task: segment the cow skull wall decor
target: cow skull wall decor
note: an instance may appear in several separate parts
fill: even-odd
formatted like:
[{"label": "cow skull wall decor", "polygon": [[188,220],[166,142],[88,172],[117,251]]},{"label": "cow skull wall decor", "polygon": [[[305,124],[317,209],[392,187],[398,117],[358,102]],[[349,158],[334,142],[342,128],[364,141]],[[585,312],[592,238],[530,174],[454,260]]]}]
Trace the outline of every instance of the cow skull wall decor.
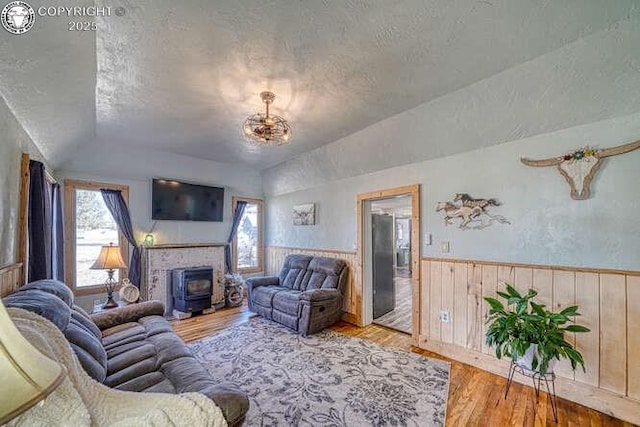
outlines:
[{"label": "cow skull wall decor", "polygon": [[573,200],[581,200],[588,199],[590,195],[590,184],[596,173],[599,169],[604,158],[629,152],[640,148],[640,140],[632,143],[622,145],[605,149],[595,149],[587,147],[580,149],[566,155],[558,157],[540,160],[533,160],[525,158],[521,158],[521,162],[529,166],[543,167],[544,166],[556,166],[561,175],[565,178],[571,189],[570,195]]}]

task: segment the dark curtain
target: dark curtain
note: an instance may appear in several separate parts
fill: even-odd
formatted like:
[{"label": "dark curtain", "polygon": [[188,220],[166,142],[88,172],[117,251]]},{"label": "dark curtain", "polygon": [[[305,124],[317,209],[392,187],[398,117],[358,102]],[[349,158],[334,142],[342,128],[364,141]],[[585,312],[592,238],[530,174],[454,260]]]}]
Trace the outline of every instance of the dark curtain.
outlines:
[{"label": "dark curtain", "polygon": [[51,256],[52,278],[57,280],[64,281],[64,239],[63,212],[61,196],[61,189],[59,183],[53,183],[51,186],[51,214],[52,224],[51,239]]},{"label": "dark curtain", "polygon": [[29,282],[42,279],[47,279],[52,277],[51,255],[51,206],[50,193],[47,189],[47,185],[44,166],[41,162],[30,160],[29,169],[30,176],[29,191],[28,239],[29,243],[28,276]]},{"label": "dark curtain", "polygon": [[239,224],[244,212],[247,202],[245,201],[238,201],[234,212],[232,226],[225,248],[225,258],[226,272],[228,273],[232,271],[232,267],[231,244],[236,235]]},{"label": "dark curtain", "polygon": [[100,189],[106,205],[118,226],[119,229],[133,247],[133,251],[129,265],[129,280],[136,286],[140,287],[140,251],[134,236],[129,210],[123,198],[120,190]]}]

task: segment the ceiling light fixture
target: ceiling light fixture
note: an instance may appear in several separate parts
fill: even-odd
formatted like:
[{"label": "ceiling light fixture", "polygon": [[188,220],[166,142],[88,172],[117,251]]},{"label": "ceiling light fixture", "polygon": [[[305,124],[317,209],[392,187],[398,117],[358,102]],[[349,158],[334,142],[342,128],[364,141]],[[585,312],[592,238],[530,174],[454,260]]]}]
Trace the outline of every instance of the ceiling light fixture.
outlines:
[{"label": "ceiling light fixture", "polygon": [[275,100],[275,94],[268,91],[260,92],[260,97],[266,105],[266,114],[259,113],[252,115],[245,120],[243,127],[245,137],[249,142],[259,146],[277,146],[287,144],[291,137],[291,129],[287,121],[283,117],[269,114],[269,105]]}]

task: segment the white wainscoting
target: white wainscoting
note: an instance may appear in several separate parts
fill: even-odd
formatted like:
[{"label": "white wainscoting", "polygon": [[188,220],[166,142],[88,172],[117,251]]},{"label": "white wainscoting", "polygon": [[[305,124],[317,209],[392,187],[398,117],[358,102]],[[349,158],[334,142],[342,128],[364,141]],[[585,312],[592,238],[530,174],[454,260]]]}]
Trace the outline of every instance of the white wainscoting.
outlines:
[{"label": "white wainscoting", "polygon": [[[504,289],[506,283],[514,285],[518,291],[525,292],[531,287],[539,293],[537,299],[547,305],[550,310],[557,311],[571,305],[579,305],[578,323],[592,329],[589,333],[573,334],[570,338],[585,359],[586,372],[579,368],[573,372],[567,360],[556,365],[558,395],[636,424],[640,422],[640,364],[638,357],[640,350],[640,271],[628,271],[552,266],[542,266],[448,259],[423,258],[421,264],[421,318],[419,346],[426,349],[501,375],[506,375],[509,361],[497,360],[492,349],[485,344],[487,308],[484,297],[497,297],[496,291]],[[450,311],[451,321],[447,324],[440,321],[441,310]]]}]

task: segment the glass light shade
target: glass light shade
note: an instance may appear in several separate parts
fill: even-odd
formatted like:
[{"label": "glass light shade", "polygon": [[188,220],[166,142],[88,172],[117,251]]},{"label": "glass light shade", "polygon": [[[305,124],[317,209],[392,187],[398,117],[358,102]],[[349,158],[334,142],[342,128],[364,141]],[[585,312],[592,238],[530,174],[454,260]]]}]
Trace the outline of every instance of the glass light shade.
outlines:
[{"label": "glass light shade", "polygon": [[90,269],[122,269],[127,267],[121,255],[119,246],[114,246],[111,244],[108,246],[102,246],[99,256]]},{"label": "glass light shade", "polygon": [[61,382],[64,377],[65,372],[61,365],[44,356],[27,341],[14,325],[0,299],[0,389],[2,390],[0,402],[0,424],[4,424],[27,410],[50,394]]}]

